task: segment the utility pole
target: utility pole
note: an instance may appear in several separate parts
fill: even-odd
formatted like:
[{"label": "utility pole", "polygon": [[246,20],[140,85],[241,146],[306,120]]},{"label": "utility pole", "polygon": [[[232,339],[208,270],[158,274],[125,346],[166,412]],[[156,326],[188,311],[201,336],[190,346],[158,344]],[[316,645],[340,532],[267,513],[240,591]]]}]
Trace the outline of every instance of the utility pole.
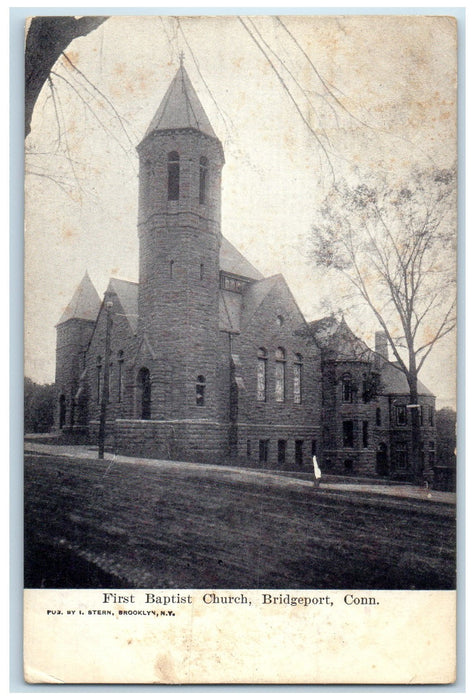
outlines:
[{"label": "utility pole", "polygon": [[106,327],[105,352],[103,386],[101,401],[99,430],[98,441],[98,459],[104,459],[104,453],[106,426],[106,420],[107,406],[109,398],[109,372],[111,348],[110,349],[111,341],[112,313],[113,302],[105,300],[105,304],[106,311]]}]

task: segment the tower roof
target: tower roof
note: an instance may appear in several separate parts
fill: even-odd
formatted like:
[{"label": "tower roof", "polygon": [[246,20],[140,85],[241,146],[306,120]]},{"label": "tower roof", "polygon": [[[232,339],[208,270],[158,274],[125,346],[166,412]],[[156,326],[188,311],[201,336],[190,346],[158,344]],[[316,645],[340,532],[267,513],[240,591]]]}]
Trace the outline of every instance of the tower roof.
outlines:
[{"label": "tower roof", "polygon": [[89,276],[87,270],[76,290],[70,302],[66,307],[57,325],[59,325],[71,319],[79,319],[95,321],[101,304],[100,298]]},{"label": "tower roof", "polygon": [[143,139],[145,139],[155,131],[160,130],[188,128],[194,128],[212,137],[217,138],[202,106],[183,65],[180,66],[165,95]]}]

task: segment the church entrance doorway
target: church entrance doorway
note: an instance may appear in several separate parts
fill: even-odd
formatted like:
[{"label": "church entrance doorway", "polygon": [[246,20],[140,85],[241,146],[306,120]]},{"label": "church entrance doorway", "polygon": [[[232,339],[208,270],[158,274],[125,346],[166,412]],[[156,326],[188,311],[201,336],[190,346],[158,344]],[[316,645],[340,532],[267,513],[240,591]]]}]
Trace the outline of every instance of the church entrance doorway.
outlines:
[{"label": "church entrance doorway", "polygon": [[139,415],[142,420],[149,420],[151,417],[151,390],[150,373],[148,368],[141,368],[138,375],[139,402],[138,403]]}]

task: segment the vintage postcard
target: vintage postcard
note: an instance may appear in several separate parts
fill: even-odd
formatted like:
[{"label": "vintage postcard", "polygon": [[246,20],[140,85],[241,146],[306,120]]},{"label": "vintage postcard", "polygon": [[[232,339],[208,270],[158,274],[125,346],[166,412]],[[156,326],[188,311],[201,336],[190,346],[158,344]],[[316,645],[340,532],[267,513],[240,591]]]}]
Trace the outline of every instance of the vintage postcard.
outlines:
[{"label": "vintage postcard", "polygon": [[448,15],[251,15],[239,16],[41,16],[29,18],[25,30],[25,487],[24,674],[28,683],[287,684],[450,684],[456,681],[456,462],[457,21]]}]

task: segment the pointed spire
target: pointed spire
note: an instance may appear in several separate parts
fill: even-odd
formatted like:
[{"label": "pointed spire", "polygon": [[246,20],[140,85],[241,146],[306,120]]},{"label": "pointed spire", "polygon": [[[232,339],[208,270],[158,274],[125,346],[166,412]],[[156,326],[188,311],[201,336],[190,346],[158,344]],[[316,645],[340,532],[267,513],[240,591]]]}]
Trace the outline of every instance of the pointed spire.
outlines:
[{"label": "pointed spire", "polygon": [[89,276],[87,270],[82,280],[76,290],[70,302],[65,309],[57,325],[59,325],[71,319],[79,319],[95,321],[100,308],[101,302],[100,298]]},{"label": "pointed spire", "polygon": [[154,131],[173,129],[194,128],[212,137],[217,138],[183,65],[184,56],[182,52],[180,56],[180,66],[161,103],[145,135],[143,141]]}]

